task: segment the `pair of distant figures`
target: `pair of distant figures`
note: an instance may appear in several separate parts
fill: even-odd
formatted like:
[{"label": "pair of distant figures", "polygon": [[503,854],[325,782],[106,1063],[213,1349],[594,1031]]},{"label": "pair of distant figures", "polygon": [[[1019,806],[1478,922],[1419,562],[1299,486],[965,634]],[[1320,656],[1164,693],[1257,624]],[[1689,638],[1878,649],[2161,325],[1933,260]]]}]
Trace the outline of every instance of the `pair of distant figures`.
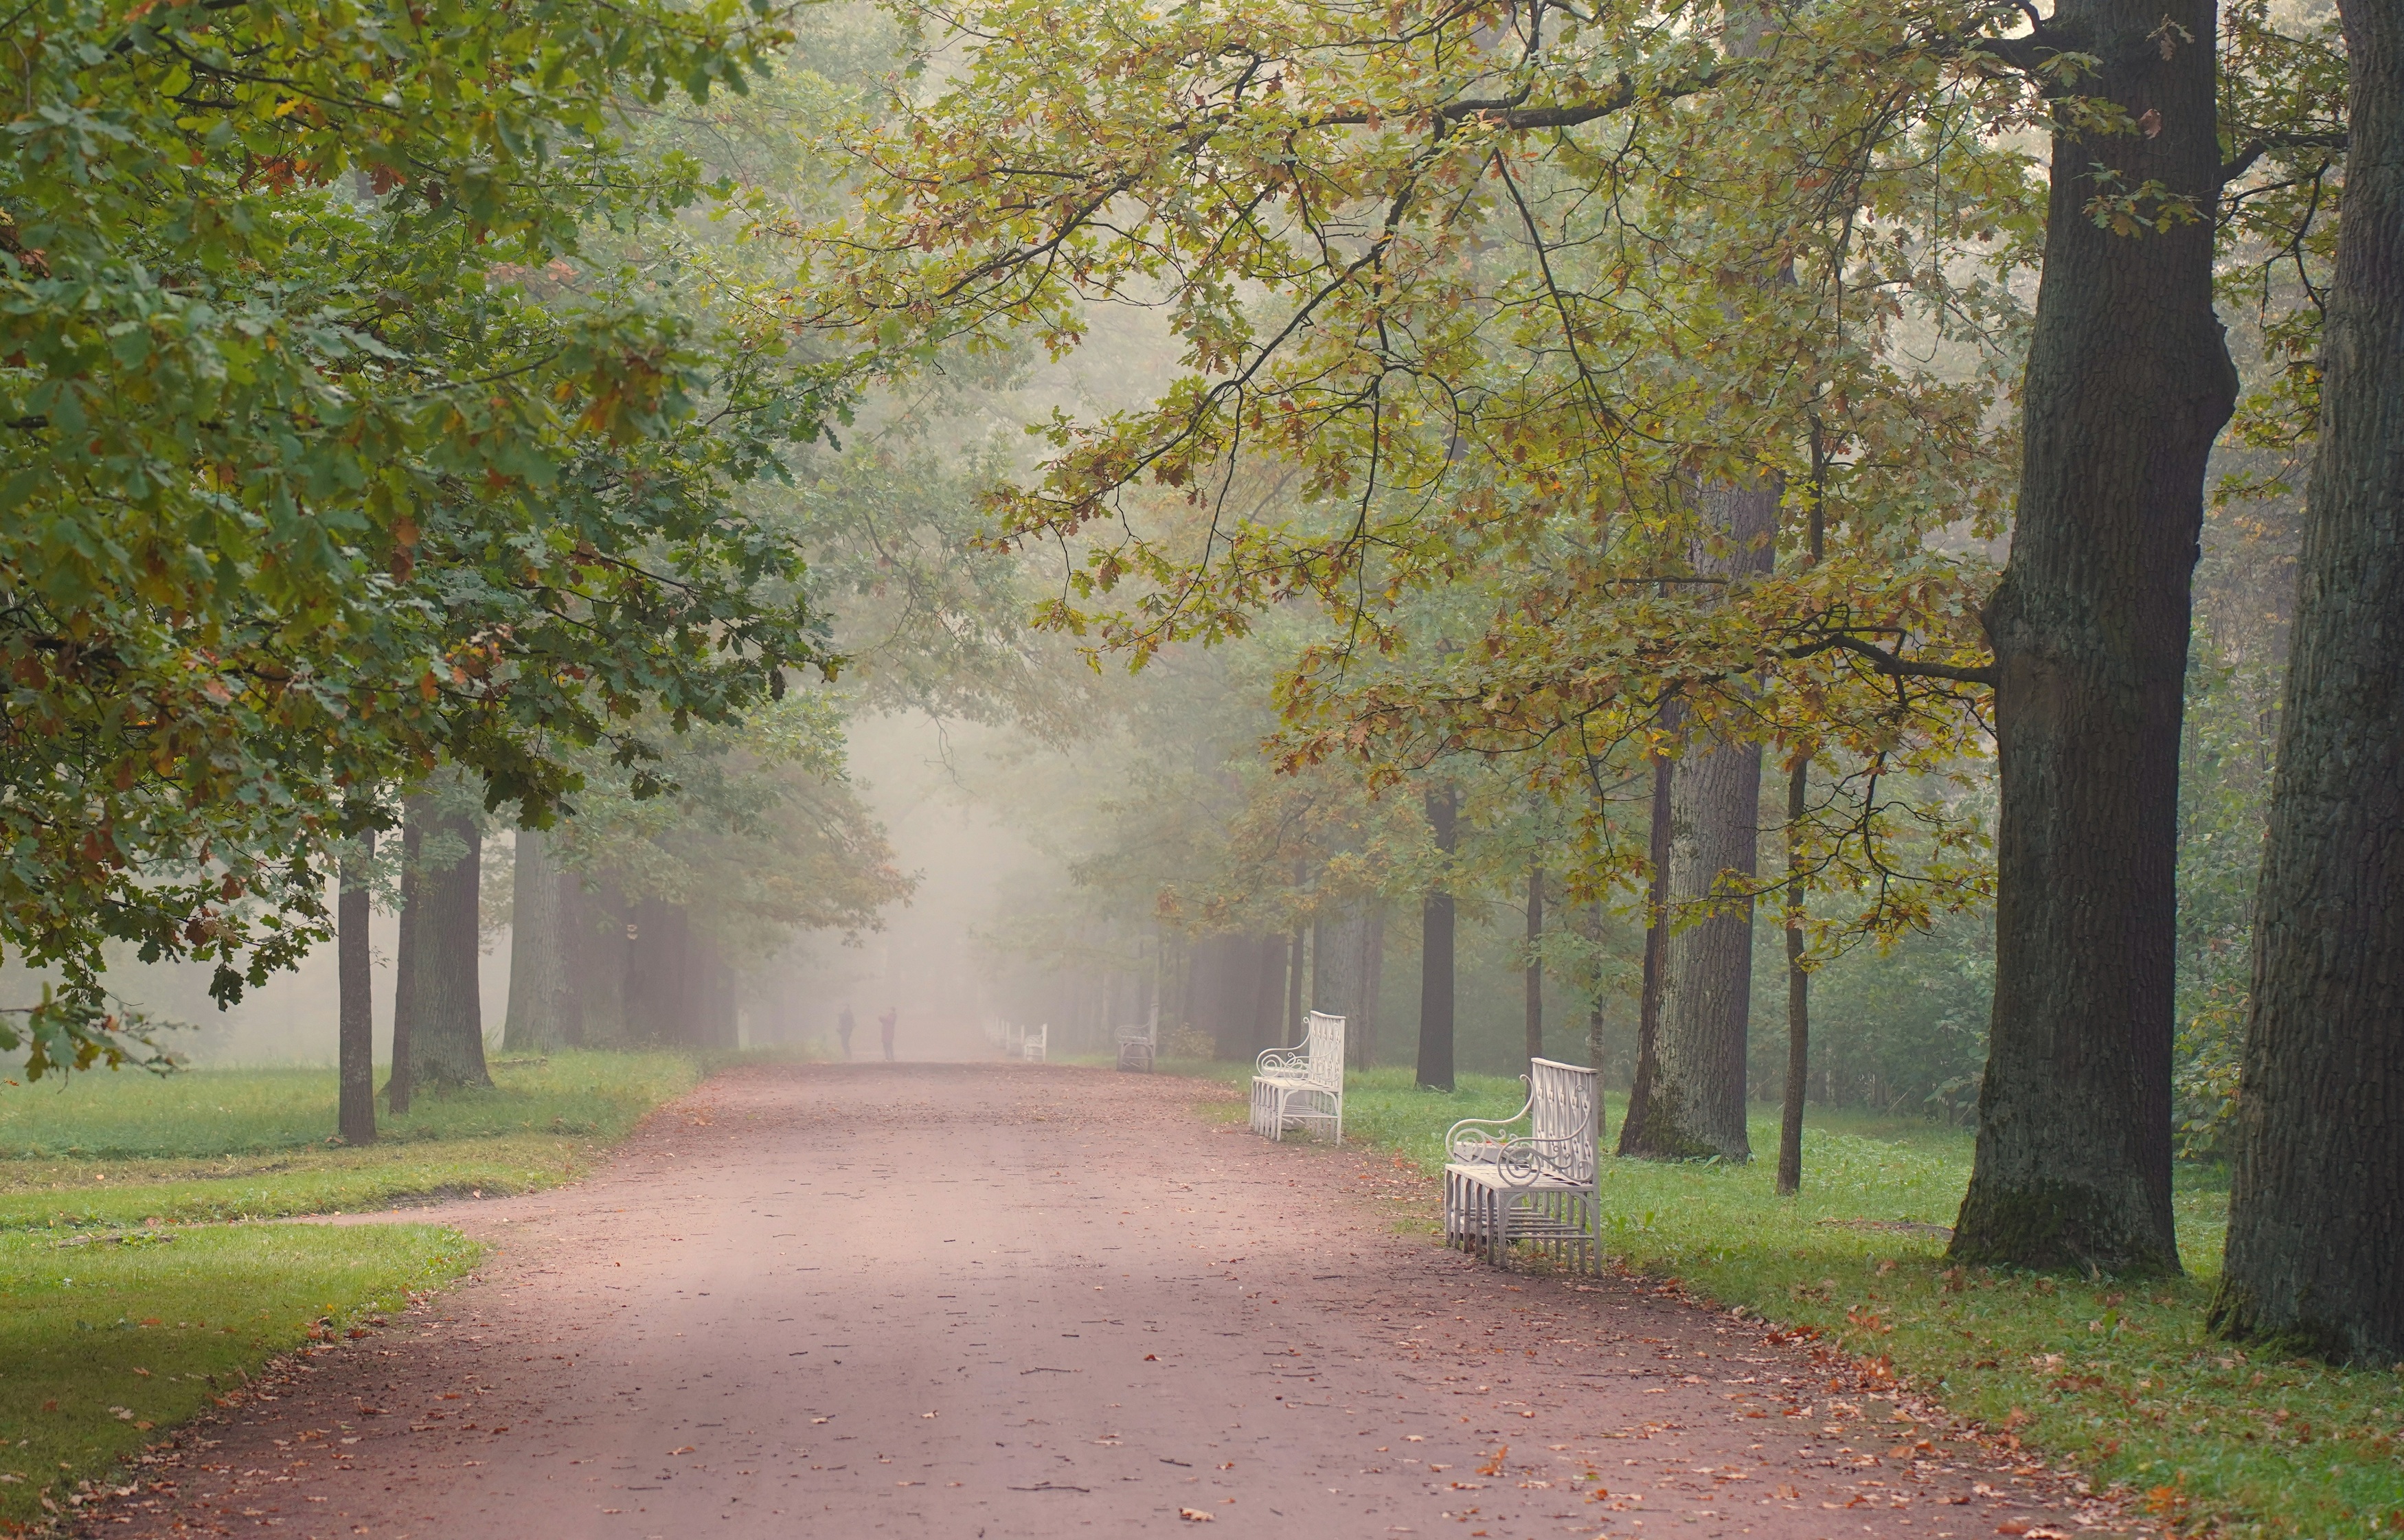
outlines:
[{"label": "pair of distant figures", "polygon": [[[883,1057],[888,1062],[895,1060],[895,1036],[899,1011],[889,1004],[878,1016],[881,1032]],[[846,1060],[852,1057],[852,1038],[857,1026],[852,1009],[846,1004],[839,1015],[838,1034]]]}]

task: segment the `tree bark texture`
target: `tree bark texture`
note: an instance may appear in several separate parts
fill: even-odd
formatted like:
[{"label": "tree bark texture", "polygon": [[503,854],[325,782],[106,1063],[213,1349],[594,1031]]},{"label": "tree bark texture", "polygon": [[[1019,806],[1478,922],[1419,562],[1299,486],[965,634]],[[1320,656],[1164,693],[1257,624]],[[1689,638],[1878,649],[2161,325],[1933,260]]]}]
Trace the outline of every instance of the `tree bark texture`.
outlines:
[{"label": "tree bark texture", "polygon": [[1371,948],[1375,943],[1371,904],[1354,903],[1316,923],[1311,946],[1311,1008],[1317,1011],[1346,1017],[1348,1067],[1360,1070],[1370,1065],[1373,1047],[1374,979]]},{"label": "tree bark texture", "polygon": [[[2057,121],[2044,267],[2025,380],[2023,470],[2008,567],[1983,617],[1993,650],[2001,801],[1997,834],[1996,984],[1975,1166],[1950,1251],[1956,1261],[2136,1272],[2177,1270],[2170,1189],[2175,840],[2182,694],[2207,455],[2233,403],[2236,381],[2212,302],[2213,212],[2220,173],[2215,103],[2215,7],[2206,0],[2062,0],[2047,30],[2056,45],[2095,56],[2098,72],[2077,77],[2076,92],[2122,105],[2137,132],[2083,133],[2065,116]],[[2196,203],[2197,220],[2125,234],[2099,225],[2089,204],[2152,183]]]},{"label": "tree bark texture", "polygon": [[[1647,928],[1642,957],[1637,1041],[1628,1114],[1624,1119],[1616,1153],[1624,1157],[1642,1153],[1638,1127],[1645,1110],[1651,1106],[1656,1072],[1661,998],[1661,978],[1668,931],[1667,913],[1674,761],[1665,755],[1655,755],[1648,838],[1651,878],[1646,904]],[[1675,732],[1678,717],[1674,700],[1663,707],[1662,730]]]},{"label": "tree bark texture", "polygon": [[2308,488],[2299,595],[2257,911],[2251,1014],[2241,1078],[2226,1266],[2213,1308],[2214,1324],[2229,1336],[2293,1344],[2333,1359],[2383,1368],[2404,1358],[2404,679],[2397,663],[2404,651],[2404,13],[2390,0],[2342,0],[2351,90],[2343,214],[2325,323],[2320,430]]},{"label": "tree bark texture", "polygon": [[427,807],[424,798],[404,799],[398,889],[399,904],[395,968],[395,997],[392,1033],[392,1063],[386,1088],[387,1108],[395,1116],[408,1113],[412,1098],[415,1029],[419,1015],[416,976],[421,921],[419,859]]},{"label": "tree bark texture", "polygon": [[[1650,1095],[1641,1118],[1630,1117],[1639,1138],[1630,1153],[1659,1158],[1751,1158],[1746,1127],[1746,1071],[1754,906],[1749,892],[1757,869],[1762,751],[1758,743],[1713,741],[1699,738],[1673,769],[1670,791],[1668,905],[1675,922],[1665,936],[1659,978],[1660,1006]],[[1773,560],[1781,486],[1743,487],[1720,483],[1698,494],[1705,523],[1716,540],[1695,563],[1698,574],[1740,579],[1769,572]]]},{"label": "tree bark texture", "polygon": [[370,931],[372,911],[370,880],[373,861],[375,831],[370,827],[362,829],[341,861],[337,905],[338,1021],[338,1131],[344,1143],[356,1146],[372,1143],[377,1140],[373,1076],[372,957]]},{"label": "tree bark texture", "polygon": [[[487,1086],[491,1084],[484,1056],[479,971],[482,953],[480,914],[482,836],[480,821],[472,813],[444,809],[428,798],[423,819],[426,836],[440,836],[448,852],[432,856],[418,879],[412,905],[422,912],[414,932],[414,997],[418,1011],[412,1042],[412,1088]],[[403,959],[400,967],[411,972],[409,959]]]},{"label": "tree bark texture", "polygon": [[1425,808],[1447,873],[1423,899],[1420,1007],[1416,1077],[1418,1085],[1448,1092],[1455,1089],[1455,900],[1448,888],[1450,859],[1457,847],[1458,791],[1450,786],[1426,792]]},{"label": "tree bark texture", "polygon": [[1810,972],[1805,968],[1804,885],[1797,865],[1799,833],[1808,805],[1809,761],[1804,759],[1791,769],[1788,788],[1787,914],[1784,933],[1787,972],[1788,1052],[1782,1099],[1776,1189],[1782,1196],[1798,1193],[1802,1171],[1801,1150],[1803,1115],[1808,1088],[1810,1021]]},{"label": "tree bark texture", "polygon": [[510,970],[503,1043],[508,1052],[543,1052],[568,1043],[571,957],[563,872],[551,858],[549,836],[539,830],[521,829],[516,833],[513,869]]},{"label": "tree bark texture", "polygon": [[1544,872],[1541,863],[1531,862],[1529,873],[1526,909],[1525,940],[1527,961],[1524,973],[1524,1022],[1526,1056],[1531,1060],[1544,1056],[1543,967],[1541,951],[1544,921]]}]

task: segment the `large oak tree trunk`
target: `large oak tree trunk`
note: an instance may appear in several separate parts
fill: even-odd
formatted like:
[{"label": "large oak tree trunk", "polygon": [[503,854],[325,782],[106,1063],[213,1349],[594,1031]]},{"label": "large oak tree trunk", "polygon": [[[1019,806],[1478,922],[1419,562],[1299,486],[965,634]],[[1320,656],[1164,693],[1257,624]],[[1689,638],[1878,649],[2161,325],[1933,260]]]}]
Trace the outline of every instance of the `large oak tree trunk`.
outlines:
[{"label": "large oak tree trunk", "polygon": [[1455,1089],[1455,899],[1448,887],[1450,859],[1457,847],[1458,791],[1450,786],[1426,792],[1425,806],[1437,850],[1442,853],[1448,873],[1423,899],[1420,1008],[1415,1084],[1448,1092]]},{"label": "large oak tree trunk", "polygon": [[[1957,1261],[2135,1271],[2177,1269],[2170,1192],[2174,890],[2178,756],[2191,588],[2208,453],[2232,405],[2236,383],[2212,302],[2213,209],[2220,176],[2215,110],[2215,7],[2206,0],[2062,0],[2049,29],[2055,45],[2093,55],[2098,64],[2075,89],[2124,107],[2134,132],[2081,133],[2065,114],[2056,126],[2045,259],[2025,385],[2023,471],[2008,567],[1983,618],[1995,653],[1999,779],[1996,983],[1975,1167],[1950,1252]],[[2125,234],[2097,223],[2092,202],[2151,184],[2194,202],[2200,218]]]},{"label": "large oak tree trunk", "polygon": [[536,829],[521,829],[516,833],[513,870],[510,970],[503,1043],[509,1052],[541,1052],[568,1043],[571,962],[564,875],[550,853],[549,836]]},{"label": "large oak tree trunk", "polygon": [[354,1146],[373,1143],[377,1138],[373,1079],[372,956],[370,933],[371,912],[370,878],[376,832],[370,827],[362,829],[341,861],[337,906],[338,1018],[338,1130],[343,1141]]},{"label": "large oak tree trunk", "polygon": [[2225,1267],[2212,1315],[2220,1330],[2242,1337],[2284,1339],[2333,1358],[2383,1368],[2404,1358],[2404,13],[2390,0],[2341,0],[2350,77],[2348,152],[2336,273],[2325,321],[2320,433],[2308,489],[2300,589],[2257,912],[2252,1006],[2237,1109],[2237,1136]]},{"label": "large oak tree trunk", "polygon": [[[1674,923],[1664,939],[1658,974],[1660,1001],[1649,1095],[1641,1114],[1628,1119],[1636,1138],[1621,1153],[1672,1159],[1717,1155],[1731,1160],[1748,1160],[1746,1084],[1754,908],[1750,890],[1757,870],[1762,752],[1759,743],[1703,740],[1675,765],[1670,782],[1667,900]],[[1740,579],[1771,570],[1782,488],[1774,483],[1754,488],[1715,483],[1698,497],[1714,543],[1695,563],[1699,575]]]},{"label": "large oak tree trunk", "polygon": [[417,1016],[412,1036],[412,1072],[413,1087],[478,1087],[491,1085],[484,1056],[480,981],[482,831],[473,813],[442,809],[428,799],[424,819],[425,833],[454,854],[434,853],[417,881],[412,906],[422,911],[413,933],[414,956],[399,959],[399,968],[413,971]]}]

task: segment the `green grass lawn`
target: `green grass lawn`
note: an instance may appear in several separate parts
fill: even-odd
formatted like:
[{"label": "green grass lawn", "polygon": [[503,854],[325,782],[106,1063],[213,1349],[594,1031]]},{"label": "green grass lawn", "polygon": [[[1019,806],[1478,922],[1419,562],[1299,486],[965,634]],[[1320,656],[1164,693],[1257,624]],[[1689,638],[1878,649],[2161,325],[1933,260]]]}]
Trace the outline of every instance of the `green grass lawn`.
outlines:
[{"label": "green grass lawn", "polygon": [[94,1072],[0,1089],[0,1230],[265,1217],[375,1208],[447,1197],[526,1191],[570,1180],[659,1102],[696,1085],[703,1068],[691,1055],[574,1052],[495,1063],[493,1089],[421,1096],[404,1117],[379,1113],[380,1142],[355,1150],[334,1141],[336,1086],[326,1069],[196,1070],[162,1077],[130,1071]]},{"label": "green grass lawn", "polygon": [[405,1304],[409,1292],[441,1285],[473,1264],[479,1249],[452,1232],[414,1224],[352,1227],[270,1225],[104,1233],[0,1235],[0,1529],[35,1523],[75,1505],[86,1481],[108,1479],[115,1467],[165,1428],[240,1393],[253,1372],[271,1357]]},{"label": "green grass lawn", "polygon": [[189,1222],[374,1209],[450,1196],[525,1191],[573,1179],[660,1102],[694,1085],[706,1066],[687,1054],[561,1053],[543,1058],[496,1062],[493,1089],[420,1097],[408,1116],[380,1118],[381,1141],[356,1150],[334,1141],[335,1078],[328,1069],[196,1070],[167,1076],[102,1071],[0,1089],[0,1530],[45,1520],[162,1430],[234,1393],[268,1359],[404,1303],[410,1292],[440,1285],[474,1264],[479,1249],[454,1233],[414,1224],[351,1227],[280,1225],[192,1225]]},{"label": "green grass lawn", "polygon": [[[1953,1411],[2090,1475],[2098,1487],[2125,1482],[2173,1530],[2304,1540],[2347,1540],[2404,1532],[2404,1377],[2247,1354],[2206,1336],[2202,1312],[2218,1267],[2228,1192],[2218,1174],[2182,1169],[2175,1202],[2187,1278],[2124,1282],[1949,1267],[1942,1236],[1901,1226],[1950,1226],[1969,1174],[1973,1144],[1967,1131],[1835,1114],[1807,1124],[1804,1190],[1796,1199],[1774,1195],[1775,1113],[1764,1113],[1750,1128],[1757,1161],[1742,1166],[1606,1161],[1601,1183],[1606,1250],[1617,1263],[1650,1276],[1677,1280],[1697,1296],[1809,1331],[1932,1393]],[[1450,1096],[1416,1090],[1405,1070],[1375,1069],[1348,1083],[1346,1138],[1398,1152],[1432,1173],[1441,1169],[1441,1133],[1453,1119],[1514,1112],[1522,1093],[1516,1080],[1465,1075]],[[1241,1082],[1247,1067],[1164,1062],[1163,1070]],[[1608,1124],[1615,1133],[1625,1104],[1612,1098]],[[1240,1104],[1212,1113],[1240,1119]]]}]

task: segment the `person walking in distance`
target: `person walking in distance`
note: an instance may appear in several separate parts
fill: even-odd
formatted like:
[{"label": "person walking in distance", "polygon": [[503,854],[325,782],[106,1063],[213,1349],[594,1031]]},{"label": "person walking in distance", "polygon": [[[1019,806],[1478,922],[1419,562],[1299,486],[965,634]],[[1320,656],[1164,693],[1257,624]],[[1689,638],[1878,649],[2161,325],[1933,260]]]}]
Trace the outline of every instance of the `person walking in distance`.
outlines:
[{"label": "person walking in distance", "polygon": [[879,1015],[884,1058],[889,1062],[894,1060],[895,1034],[898,1018],[897,1008],[889,1004]]},{"label": "person walking in distance", "polygon": [[849,1004],[846,1003],[840,1012],[837,1030],[845,1059],[852,1057],[852,1039],[856,1025],[854,1014]]}]

